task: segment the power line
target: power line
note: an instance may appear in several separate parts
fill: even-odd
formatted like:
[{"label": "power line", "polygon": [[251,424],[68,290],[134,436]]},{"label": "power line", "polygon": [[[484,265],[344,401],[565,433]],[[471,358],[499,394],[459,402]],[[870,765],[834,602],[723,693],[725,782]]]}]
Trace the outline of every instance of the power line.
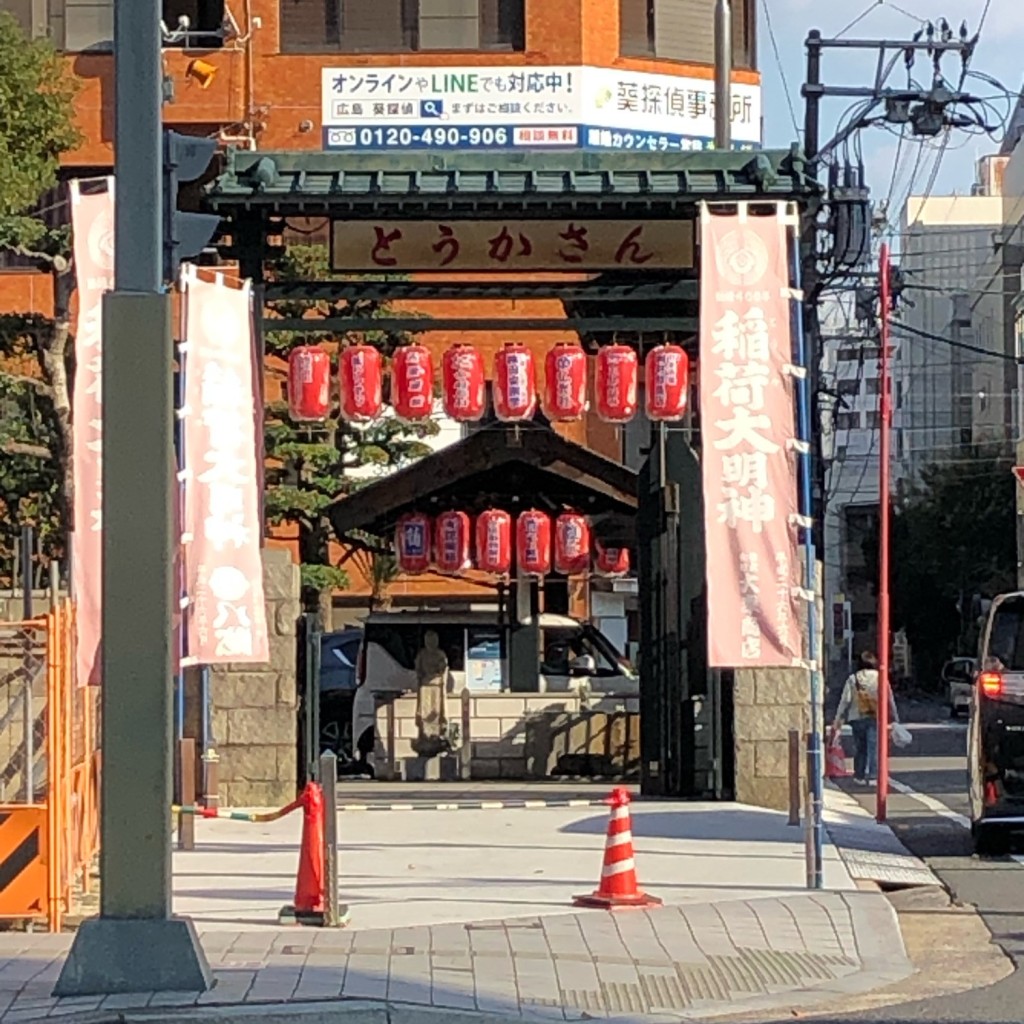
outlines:
[{"label": "power line", "polygon": [[922,339],[942,343],[955,348],[973,352],[990,358],[1014,363],[1018,362],[1017,358],[1008,354],[990,350],[965,342],[959,341],[901,323],[895,321],[892,326],[893,330],[905,332]]},{"label": "power line", "polygon": [[884,0],[872,0],[867,8],[836,34],[835,38],[840,38],[862,21],[874,10],[884,4]]},{"label": "power line", "polygon": [[802,136],[791,93],[789,82],[781,56],[774,28],[772,16],[768,0],[760,0],[778,72],[782,83],[787,104],[797,139]]}]

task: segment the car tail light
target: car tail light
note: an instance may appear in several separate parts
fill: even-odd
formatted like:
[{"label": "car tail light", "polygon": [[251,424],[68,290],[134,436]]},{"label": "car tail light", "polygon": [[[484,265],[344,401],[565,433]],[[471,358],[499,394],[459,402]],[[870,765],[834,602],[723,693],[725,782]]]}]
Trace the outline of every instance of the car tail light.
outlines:
[{"label": "car tail light", "polygon": [[1002,675],[997,672],[986,671],[979,674],[979,685],[983,693],[987,696],[992,697],[996,697],[1002,694],[1004,689],[1004,683]]}]

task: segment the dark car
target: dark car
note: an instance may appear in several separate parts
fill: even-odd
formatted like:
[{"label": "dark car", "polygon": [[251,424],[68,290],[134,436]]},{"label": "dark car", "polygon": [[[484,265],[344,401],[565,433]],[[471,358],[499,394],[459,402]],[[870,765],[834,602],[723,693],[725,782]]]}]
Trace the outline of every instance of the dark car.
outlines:
[{"label": "dark car", "polygon": [[320,665],[320,751],[332,750],[346,761],[353,756],[351,729],[353,700],[358,685],[357,668],[363,632],[360,628],[351,628],[324,634],[321,638]]},{"label": "dark car", "polygon": [[999,596],[993,602],[982,634],[978,673],[973,689],[968,741],[969,799],[973,835],[977,852],[983,854],[1000,854],[1008,851],[1013,833],[1024,830],[1024,591]]}]

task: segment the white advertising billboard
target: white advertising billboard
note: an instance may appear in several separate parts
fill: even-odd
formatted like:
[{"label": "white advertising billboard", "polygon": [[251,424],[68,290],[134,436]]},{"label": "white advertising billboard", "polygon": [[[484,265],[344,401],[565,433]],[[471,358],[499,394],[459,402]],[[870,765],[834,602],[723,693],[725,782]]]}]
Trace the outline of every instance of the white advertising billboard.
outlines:
[{"label": "white advertising billboard", "polygon": [[[714,120],[713,81],[706,79],[593,67],[405,67],[387,68],[324,68],[322,74],[322,121],[324,149],[346,151],[556,149],[683,151],[713,148]],[[733,146],[756,149],[761,143],[761,87],[734,83],[732,90]]]}]

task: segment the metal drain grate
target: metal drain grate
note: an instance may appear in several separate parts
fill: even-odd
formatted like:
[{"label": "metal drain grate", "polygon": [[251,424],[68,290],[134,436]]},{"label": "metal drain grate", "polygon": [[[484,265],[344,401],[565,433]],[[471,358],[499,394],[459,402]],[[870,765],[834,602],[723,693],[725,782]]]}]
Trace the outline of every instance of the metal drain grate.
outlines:
[{"label": "metal drain grate", "polygon": [[598,990],[567,990],[562,993],[565,1005],[579,1010],[628,1014],[639,1014],[686,1010],[696,1005],[711,1002],[734,1002],[755,996],[805,987],[853,973],[858,962],[838,955],[746,949],[737,956],[709,956],[706,964],[678,964],[672,969],[656,972],[638,968],[639,983],[625,982],[602,982]]}]

